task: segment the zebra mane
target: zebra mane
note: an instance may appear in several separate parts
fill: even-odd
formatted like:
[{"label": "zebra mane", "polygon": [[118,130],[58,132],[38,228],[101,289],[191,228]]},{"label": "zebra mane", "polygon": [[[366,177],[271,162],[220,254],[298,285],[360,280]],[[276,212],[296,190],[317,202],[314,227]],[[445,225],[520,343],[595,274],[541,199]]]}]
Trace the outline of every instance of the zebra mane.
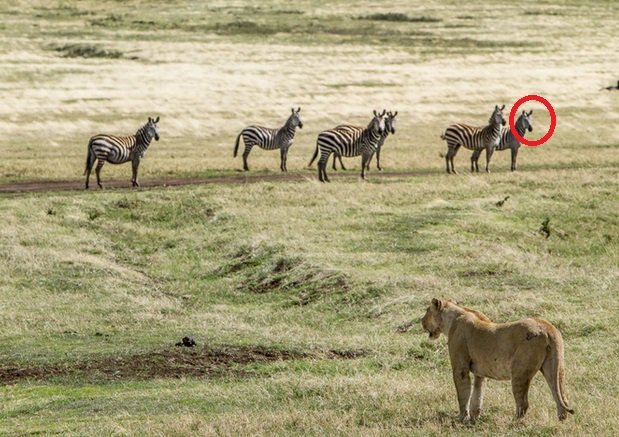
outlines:
[{"label": "zebra mane", "polygon": [[149,123],[147,122],[137,130],[135,135],[136,137],[145,136],[146,134],[147,128]]}]

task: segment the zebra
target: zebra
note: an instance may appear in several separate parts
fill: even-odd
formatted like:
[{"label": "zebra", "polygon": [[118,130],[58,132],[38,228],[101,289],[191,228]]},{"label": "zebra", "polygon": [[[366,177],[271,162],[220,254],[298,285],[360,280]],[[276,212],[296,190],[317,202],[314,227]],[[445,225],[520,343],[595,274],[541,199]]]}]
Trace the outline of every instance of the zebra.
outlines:
[{"label": "zebra", "polygon": [[441,136],[441,139],[446,140],[448,148],[446,156],[445,155],[447,173],[456,173],[453,160],[461,145],[470,150],[477,150],[486,149],[486,171],[489,172],[489,162],[495,147],[499,139],[501,126],[506,124],[502,111],[505,107],[504,104],[500,109],[497,104],[489,120],[488,125],[484,127],[475,127],[464,124],[456,124],[449,126]]},{"label": "zebra", "polygon": [[[380,172],[384,169],[380,166],[380,153],[386,139],[389,134],[395,134],[396,130],[396,122],[395,117],[397,116],[398,112],[392,113],[390,110],[384,120],[385,128],[377,145],[376,156],[377,164],[377,168]],[[367,164],[367,171],[369,169],[371,157]]]},{"label": "zebra", "polygon": [[303,124],[299,114],[301,108],[299,107],[296,111],[291,107],[291,114],[284,125],[277,129],[273,129],[260,126],[249,126],[242,130],[237,137],[234,150],[234,157],[237,156],[241,135],[245,145],[245,149],[243,155],[243,167],[244,171],[249,171],[247,160],[253,146],[257,145],[259,147],[266,150],[280,149],[281,162],[280,167],[281,171],[287,172],[287,156],[289,148],[293,145],[296,127],[303,128]]},{"label": "zebra", "polygon": [[[384,118],[384,129],[378,142],[376,151],[377,163],[377,167],[379,171],[383,171],[380,165],[380,152],[385,140],[390,133],[395,135],[395,124],[396,126],[395,118],[398,113],[398,111],[392,114],[390,110]],[[339,159],[341,170],[347,170],[343,163],[341,155],[334,154],[332,167],[335,172],[337,169],[336,165],[337,159]],[[317,145],[313,156],[307,167],[310,167],[318,155],[318,147]],[[339,125],[333,129],[347,129],[349,125]],[[371,159],[371,157],[367,164],[366,169],[369,170]]]},{"label": "zebra", "polygon": [[102,134],[96,135],[90,138],[88,145],[86,163],[84,174],[86,176],[85,189],[89,189],[89,178],[95,161],[98,161],[95,169],[98,188],[103,188],[100,179],[100,171],[106,161],[112,164],[120,164],[131,161],[132,165],[132,177],[131,181],[133,187],[140,187],[137,178],[140,161],[143,157],[153,138],[158,141],[160,137],[158,124],[159,116],[155,119],[149,117],[147,123],[138,129],[135,135],[129,136],[117,136]]},{"label": "zebra", "polygon": [[324,131],[319,134],[317,140],[317,145],[320,156],[318,164],[318,177],[321,182],[330,182],[326,172],[326,166],[332,152],[339,156],[343,156],[350,157],[362,155],[361,177],[365,180],[365,171],[367,164],[375,152],[379,140],[384,129],[384,122],[383,117],[386,111],[380,114],[375,110],[373,112],[374,116],[366,128],[340,125],[336,128]]},{"label": "zebra", "polygon": [[[506,127],[501,129],[500,139],[498,144],[494,149],[498,151],[509,149],[511,150],[511,171],[516,171],[517,167],[517,157],[519,148],[521,144],[514,136],[509,127]],[[520,136],[524,137],[526,131],[532,132],[533,128],[532,121],[532,109],[529,112],[523,111],[515,123],[516,130]],[[482,151],[481,149],[474,151],[471,157],[471,172],[478,171],[478,160]]]}]

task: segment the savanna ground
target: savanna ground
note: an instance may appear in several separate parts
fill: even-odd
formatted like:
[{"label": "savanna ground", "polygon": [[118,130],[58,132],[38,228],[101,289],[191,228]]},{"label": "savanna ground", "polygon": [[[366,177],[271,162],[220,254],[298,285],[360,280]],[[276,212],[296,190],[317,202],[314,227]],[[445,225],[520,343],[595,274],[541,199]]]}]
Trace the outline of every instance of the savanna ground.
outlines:
[{"label": "savanna ground", "polygon": [[[423,2],[321,2],[61,2],[8,0],[0,5],[0,133],[0,181],[81,180],[88,138],[97,132],[132,133],[150,116],[161,116],[161,141],[152,144],[141,166],[142,179],[238,175],[242,162],[231,158],[235,136],[246,124],[280,125],[293,106],[301,106],[305,128],[298,133],[287,165],[298,180],[149,189],[2,194],[0,206],[0,434],[123,435],[264,434],[443,435],[614,435],[619,427],[617,389],[619,349],[619,246],[618,95],[598,89],[617,80],[619,6],[613,1]],[[533,382],[528,417],[517,422],[509,382],[489,382],[483,419],[472,427],[459,424],[445,341],[429,342],[418,321],[434,296],[452,297],[501,321],[537,314],[559,326],[566,342],[567,395],[578,413],[559,424],[548,388],[539,375]],[[460,176],[445,176],[441,131],[455,120],[483,125],[495,104],[511,104],[525,94],[541,94],[553,103],[559,120],[555,136],[542,147],[521,149],[518,173],[510,173],[507,152],[495,153],[492,174],[469,175],[468,153],[461,150],[455,160]],[[357,178],[359,163],[350,159],[348,177],[323,186],[315,181],[315,170],[305,170],[319,131],[343,122],[366,124],[373,108],[399,110],[398,133],[387,140],[382,160],[387,172],[415,171],[416,177]],[[277,153],[254,150],[249,158],[253,174],[277,175]],[[548,118],[540,105],[525,105],[534,110],[535,139],[548,129]],[[105,166],[102,180],[129,181],[130,168]],[[186,334],[199,344],[191,349],[174,346]]]}]

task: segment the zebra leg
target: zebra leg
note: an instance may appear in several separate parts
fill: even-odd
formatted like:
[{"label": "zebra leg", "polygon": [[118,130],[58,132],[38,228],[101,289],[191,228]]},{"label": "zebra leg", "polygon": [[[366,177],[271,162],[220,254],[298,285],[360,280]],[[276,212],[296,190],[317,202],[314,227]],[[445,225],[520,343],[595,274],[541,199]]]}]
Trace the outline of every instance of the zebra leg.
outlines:
[{"label": "zebra leg", "polygon": [[365,171],[368,166],[371,159],[372,155],[366,154],[364,153],[362,156],[362,162],[361,177],[364,181],[365,179]]},{"label": "zebra leg", "polygon": [[252,147],[252,145],[245,144],[245,149],[243,155],[243,170],[245,171],[249,171],[248,162],[247,164],[247,159],[251,151]]},{"label": "zebra leg", "polygon": [[327,175],[326,168],[328,164],[330,153],[321,153],[321,155],[318,164],[318,171],[319,181],[322,182],[330,182],[330,181]]},{"label": "zebra leg", "polygon": [[479,172],[478,165],[478,160],[481,153],[481,150],[474,150],[473,154],[471,156],[471,172]]},{"label": "zebra leg", "polygon": [[517,162],[518,148],[512,148],[511,151],[511,170],[512,172],[517,170]]},{"label": "zebra leg", "polygon": [[95,154],[90,148],[90,143],[89,145],[85,169],[84,174],[86,177],[85,185],[85,189],[89,189],[89,180],[92,169],[95,162],[97,158]]},{"label": "zebra leg", "polygon": [[454,158],[458,151],[460,147],[460,145],[456,145],[452,150],[449,159],[451,166],[451,171],[453,174],[457,174],[457,172],[455,169],[454,162]]},{"label": "zebra leg", "polygon": [[287,171],[285,169],[285,148],[283,147],[281,148],[280,149],[280,168],[282,172],[283,172]]},{"label": "zebra leg", "polygon": [[289,171],[287,169],[287,159],[289,148],[287,148],[284,155],[284,170],[285,172]]},{"label": "zebra leg", "polygon": [[103,158],[99,158],[99,160],[95,169],[96,176],[97,182],[98,187],[102,189],[103,187],[100,181],[100,172],[105,162],[105,159]]},{"label": "zebra leg", "polygon": [[494,147],[490,147],[486,148],[486,172],[489,173],[490,173],[489,164],[494,151]]},{"label": "zebra leg", "polygon": [[450,162],[451,148],[448,148],[448,150],[445,156],[446,166],[446,171],[449,175],[450,173]]},{"label": "zebra leg", "polygon": [[[333,156],[332,169],[335,171],[337,171],[336,163],[338,156],[339,155],[334,154]],[[341,161],[341,156],[340,159]]]},{"label": "zebra leg", "polygon": [[339,160],[340,164],[342,170],[346,170],[346,168],[343,163],[342,158],[342,156],[340,155],[338,155]]},{"label": "zebra leg", "polygon": [[380,154],[381,148],[379,147],[376,152],[377,168],[380,172],[381,171],[383,170],[381,166],[380,165]]},{"label": "zebra leg", "polygon": [[137,156],[132,159],[132,178],[131,182],[133,187],[139,187],[139,184],[137,180],[138,171],[140,160]]}]

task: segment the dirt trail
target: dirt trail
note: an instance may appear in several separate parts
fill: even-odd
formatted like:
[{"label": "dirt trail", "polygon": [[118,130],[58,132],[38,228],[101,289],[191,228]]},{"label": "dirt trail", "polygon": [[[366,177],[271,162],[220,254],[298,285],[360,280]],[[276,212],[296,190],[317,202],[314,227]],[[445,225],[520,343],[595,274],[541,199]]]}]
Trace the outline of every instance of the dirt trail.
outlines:
[{"label": "dirt trail", "polygon": [[[218,184],[241,184],[262,182],[281,181],[287,182],[316,180],[314,173],[302,173],[256,175],[246,174],[206,177],[176,178],[160,178],[143,180],[140,184],[142,188],[148,188],[174,186]],[[27,181],[0,185],[0,193],[13,193],[84,190],[84,180],[40,180],[38,181]],[[426,174],[421,172],[402,172],[386,173],[374,172],[368,176],[369,181],[376,178],[416,177]],[[105,182],[104,188],[131,188],[131,182],[124,180],[111,180]],[[329,178],[336,179],[346,178],[348,179],[359,178],[359,174],[355,172],[331,174]],[[92,186],[90,190],[98,190]]]},{"label": "dirt trail", "polygon": [[198,377],[241,377],[255,374],[254,370],[245,366],[249,364],[305,359],[318,360],[350,360],[360,358],[367,355],[367,351],[361,349],[355,350],[343,350],[333,349],[321,351],[302,351],[271,348],[260,346],[235,346],[223,345],[216,347],[203,347],[189,349],[174,347],[158,351],[138,353],[129,356],[109,357],[79,361],[69,361],[41,366],[24,365],[5,363],[0,364],[0,385],[12,384],[25,380],[48,380],[56,378],[72,378],[94,383],[111,380]]}]

